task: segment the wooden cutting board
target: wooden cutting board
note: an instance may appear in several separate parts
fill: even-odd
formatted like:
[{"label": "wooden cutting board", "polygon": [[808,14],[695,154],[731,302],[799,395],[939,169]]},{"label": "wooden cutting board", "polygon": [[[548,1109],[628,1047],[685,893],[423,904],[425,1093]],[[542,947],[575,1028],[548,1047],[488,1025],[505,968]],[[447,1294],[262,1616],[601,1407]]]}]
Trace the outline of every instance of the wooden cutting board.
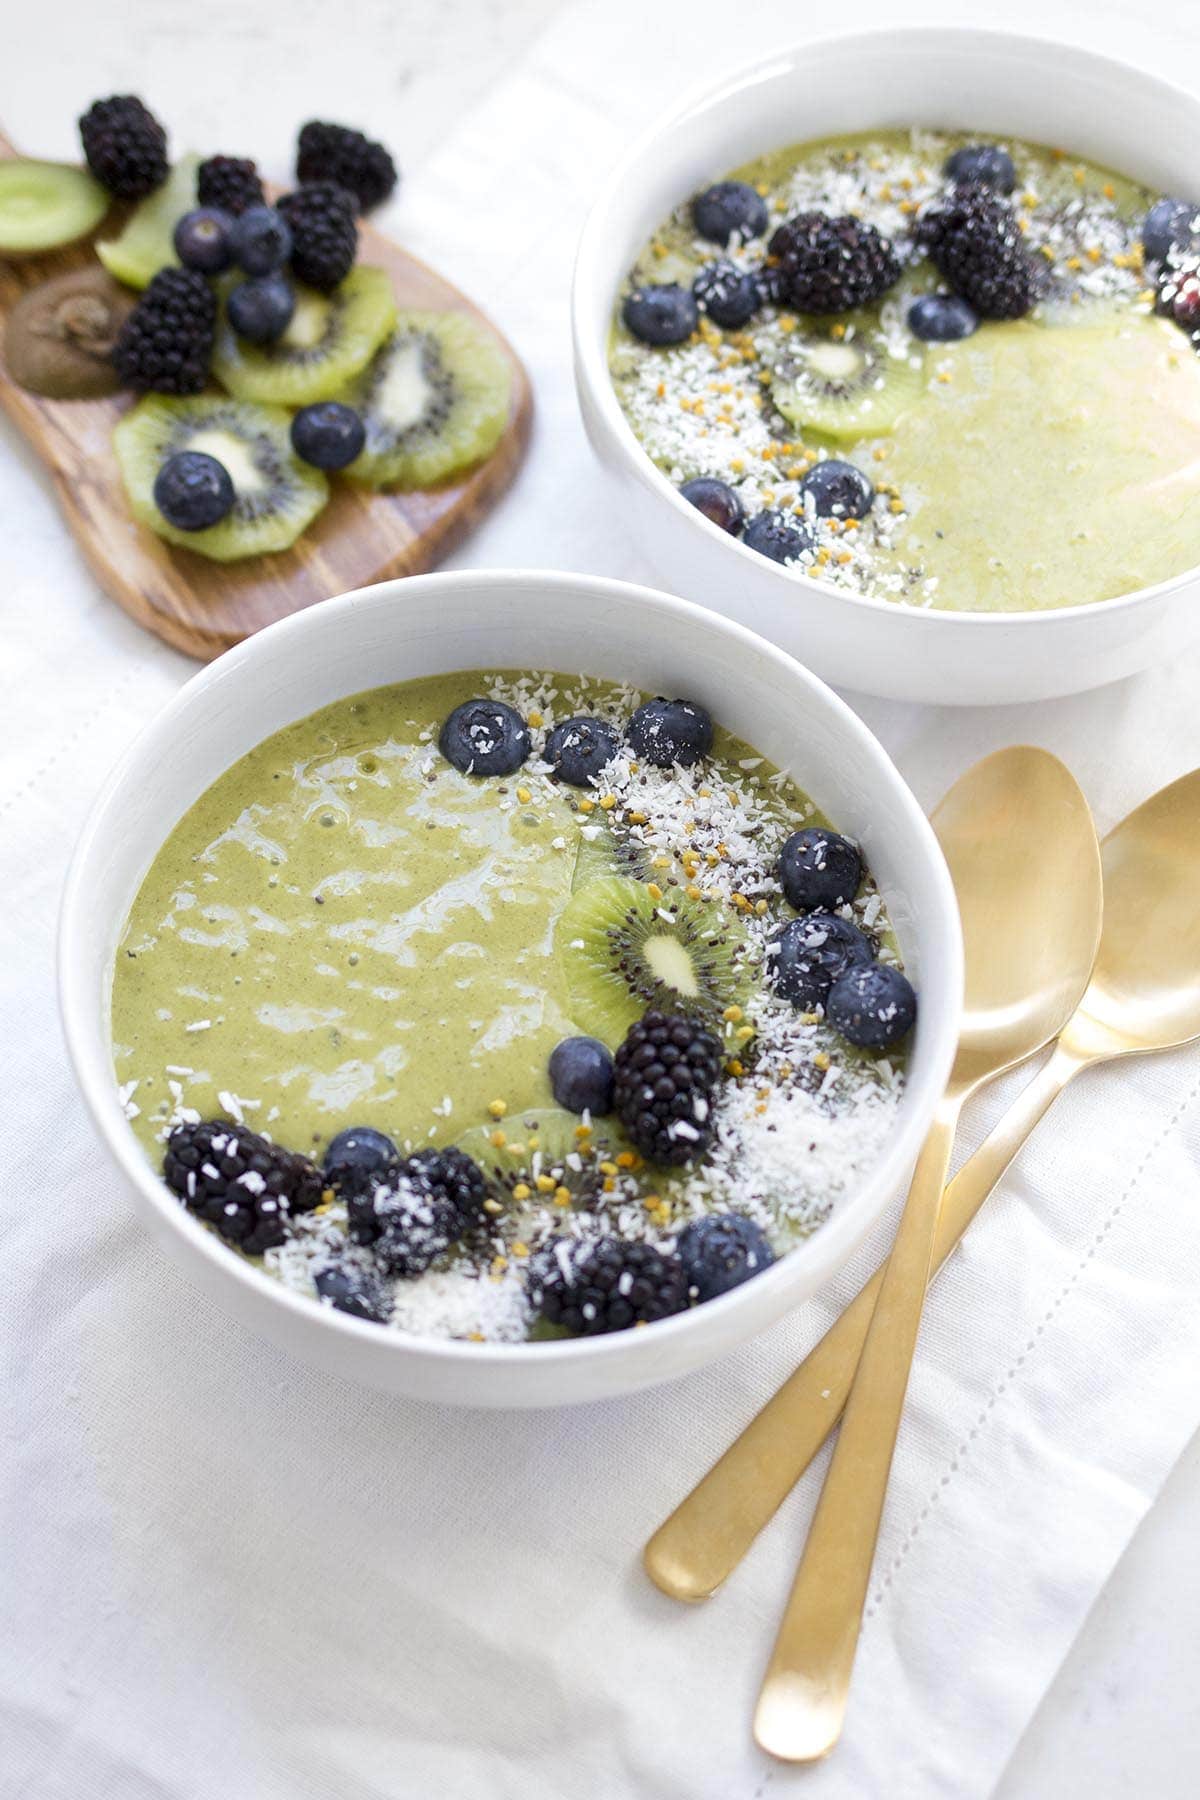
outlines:
[{"label": "wooden cutting board", "polygon": [[[330,501],[289,551],[224,564],[167,544],[132,519],[111,445],[112,426],[133,401],[127,393],[99,400],[56,401],[28,393],[12,381],[0,357],[0,403],[47,467],[68,524],[103,589],[138,622],[186,654],[206,661],[272,622],[337,594],[391,577],[424,572],[441,560],[492,508],[513,480],[528,442],[533,400],[527,375],[511,346],[496,332],[513,366],[513,390],[509,420],[498,446],[484,463],[435,491],[378,494],[332,477]],[[485,317],[465,295],[364,222],[360,222],[359,261],[387,269],[401,308],[460,309]],[[89,240],[35,258],[0,261],[0,324],[27,288],[95,259]],[[0,157],[17,154],[0,132]],[[112,218],[94,235],[112,236]]]}]

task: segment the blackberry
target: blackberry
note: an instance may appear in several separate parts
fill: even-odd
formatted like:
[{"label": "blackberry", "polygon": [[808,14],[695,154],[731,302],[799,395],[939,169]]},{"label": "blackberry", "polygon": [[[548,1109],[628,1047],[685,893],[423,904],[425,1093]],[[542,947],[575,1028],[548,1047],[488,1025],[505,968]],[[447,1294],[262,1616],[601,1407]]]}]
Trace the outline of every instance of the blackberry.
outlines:
[{"label": "blackberry", "polygon": [[370,140],[360,131],[335,124],[310,121],[303,126],[299,135],[296,174],[301,183],[333,182],[356,196],[359,212],[369,211],[388,198],[396,186],[397,171],[392,157],[382,144]]},{"label": "blackberry", "polygon": [[237,217],[251,206],[264,203],[264,189],[253,160],[220,155],[202,161],[197,170],[197,197],[201,206],[216,208]]},{"label": "blackberry", "polygon": [[342,281],[353,266],[357,250],[357,234],[353,198],[345,189],[331,182],[306,184],[280,199],[278,207],[292,234],[291,267],[297,278],[322,291],[330,291]]},{"label": "blackberry", "polygon": [[650,1161],[678,1166],[690,1162],[706,1149],[712,1133],[712,1101],[719,1077],[722,1051],[719,1042],[704,1026],[688,1016],[651,1011],[631,1027],[615,1056],[614,1110],[635,1146]]},{"label": "blackberry", "polygon": [[476,1161],[458,1148],[424,1149],[387,1167],[368,1187],[348,1194],[347,1206],[351,1237],[360,1243],[372,1245],[380,1264],[392,1275],[415,1276],[424,1272],[480,1216],[487,1191],[485,1178]]},{"label": "blackberry", "polygon": [[870,224],[847,215],[835,217],[816,211],[797,215],[777,228],[769,242],[769,252],[778,259],[785,299],[798,310],[819,314],[844,312],[875,299],[894,285],[900,275],[900,264],[889,241]]},{"label": "blackberry", "polygon": [[1155,311],[1169,318],[1196,341],[1200,330],[1200,256],[1175,249],[1171,252],[1159,272],[1156,285]]},{"label": "blackberry", "polygon": [[79,129],[87,164],[98,182],[113,195],[126,200],[140,200],[164,184],[168,171],[166,132],[139,98],[127,94],[96,101],[79,120]]},{"label": "blackberry", "polygon": [[957,187],[940,206],[925,214],[917,227],[917,239],[954,292],[965,298],[982,318],[1015,319],[1024,316],[1038,300],[1044,282],[1044,272],[1024,245],[1012,207],[983,185]]},{"label": "blackberry", "polygon": [[155,274],[123,326],[113,351],[113,362],[124,385],[178,396],[200,393],[207,381],[215,331],[217,305],[207,280],[195,271],[170,267]]},{"label": "blackberry", "polygon": [[321,1173],[305,1156],[283,1149],[243,1126],[220,1120],[179,1124],[169,1135],[164,1155],[164,1176],[168,1185],[198,1217],[215,1227],[222,1237],[252,1256],[284,1241],[289,1215],[310,1211],[320,1202],[325,1184]]},{"label": "blackberry", "polygon": [[687,1304],[687,1280],[680,1260],[644,1243],[631,1243],[609,1236],[579,1250],[562,1240],[549,1244],[533,1275],[533,1296],[544,1318],[575,1336],[594,1336],[653,1322],[684,1310]]}]

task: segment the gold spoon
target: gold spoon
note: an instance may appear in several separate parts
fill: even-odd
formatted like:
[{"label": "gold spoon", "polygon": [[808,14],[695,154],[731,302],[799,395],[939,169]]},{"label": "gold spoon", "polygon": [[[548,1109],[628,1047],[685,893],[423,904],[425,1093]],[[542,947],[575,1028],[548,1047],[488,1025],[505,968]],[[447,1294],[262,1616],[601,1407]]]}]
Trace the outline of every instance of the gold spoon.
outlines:
[{"label": "gold spoon", "polygon": [[[1115,827],[1100,847],[1104,878],[1104,927],[1092,982],[1049,1059],[945,1190],[933,1256],[940,1268],[1047,1109],[1081,1069],[1119,1056],[1166,1050],[1200,1037],[1200,782],[1199,769],[1157,793]],[[793,1375],[789,1377],[650,1540],[645,1550],[646,1569],[660,1589],[679,1600],[698,1601],[711,1595],[732,1572],[806,1469],[840,1418],[850,1391],[882,1278],[878,1270]]]},{"label": "gold spoon", "polygon": [[[761,1748],[787,1761],[809,1761],[827,1754],[840,1736],[886,1491],[919,1324],[950,1153],[961,1108],[972,1092],[1021,1061],[1060,1030],[1076,1005],[1095,957],[1100,925],[1098,846],[1085,799],[1064,765],[1044,751],[1023,747],[992,755],[963,776],[940,806],[935,824],[954,879],[963,923],[966,975],[963,1017],[956,1060],[917,1165],[875,1307],[844,1419],[755,1711],[755,1736]],[[1080,886],[1090,889],[1087,906],[1079,906]]]}]

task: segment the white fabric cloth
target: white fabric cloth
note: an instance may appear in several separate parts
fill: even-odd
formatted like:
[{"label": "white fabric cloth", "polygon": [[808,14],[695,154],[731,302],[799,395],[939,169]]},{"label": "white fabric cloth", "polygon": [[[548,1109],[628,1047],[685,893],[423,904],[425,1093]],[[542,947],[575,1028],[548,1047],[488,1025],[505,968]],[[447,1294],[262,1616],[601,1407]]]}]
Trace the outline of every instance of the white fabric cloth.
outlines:
[{"label": "white fabric cloth", "polygon": [[[0,489],[1,844],[5,904],[0,917],[0,1160],[5,1413],[0,1640],[0,1794],[47,1800],[328,1800],[771,1800],[790,1794],[960,1800],[989,1793],[1100,1587],[1200,1418],[1200,1055],[1190,1051],[1086,1075],[1054,1111],[941,1280],[922,1335],[843,1745],[819,1771],[772,1766],[750,1743],[749,1714],[817,1485],[814,1470],[722,1595],[685,1612],[650,1588],[636,1561],[647,1534],[832,1319],[872,1260],[864,1256],[830,1294],[709,1371],[631,1400],[552,1414],[473,1415],[384,1398],[318,1375],[253,1339],[195,1294],[141,1233],[85,1118],[65,1062],[53,1001],[53,924],[67,855],[98,782],[127,741],[191,672],[185,660],[142,635],[93,585],[28,454],[6,427]],[[677,88],[801,27],[761,0],[653,9],[592,0],[570,8],[402,194],[392,218],[410,247],[483,299],[529,360],[540,406],[533,454],[509,501],[460,553],[462,563],[555,565],[644,577],[583,440],[570,381],[566,299],[573,242],[592,190],[633,129]],[[1055,705],[970,713],[860,704],[927,803],[988,749],[1030,739],[1063,754],[1089,792],[1102,828],[1200,758],[1196,655],[1118,687]],[[1089,7],[1074,30],[1127,52],[1132,8]],[[1184,68],[1183,25],[1139,26],[1139,60]],[[1021,1078],[971,1111],[961,1147],[974,1145]],[[1005,19],[1051,29],[1044,7],[1013,1]]]}]

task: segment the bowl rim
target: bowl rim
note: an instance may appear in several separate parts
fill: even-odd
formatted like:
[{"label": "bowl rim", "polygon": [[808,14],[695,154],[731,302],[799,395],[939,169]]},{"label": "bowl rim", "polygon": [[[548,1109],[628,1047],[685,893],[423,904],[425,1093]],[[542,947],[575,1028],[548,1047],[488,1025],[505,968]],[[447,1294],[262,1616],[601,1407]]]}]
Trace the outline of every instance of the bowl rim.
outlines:
[{"label": "bowl rim", "polygon": [[[70,1062],[94,1126],[117,1166],[170,1232],[177,1233],[221,1275],[298,1321],[377,1346],[380,1355],[427,1357],[476,1369],[484,1365],[511,1369],[616,1362],[629,1354],[631,1340],[654,1345],[703,1332],[706,1319],[730,1316],[767,1282],[781,1290],[792,1284],[793,1259],[802,1254],[815,1273],[807,1292],[823,1288],[878,1219],[915,1158],[946,1083],[956,1046],[963,978],[963,944],[953,883],[933,827],[883,745],[840,696],[796,659],[740,624],[663,591],[613,578],[533,568],[448,571],[398,578],[336,597],[268,626],[198,670],[142,728],[101,785],[74,848],[60,905],[56,960],[59,1010]],[[699,627],[739,640],[786,676],[793,689],[817,697],[867,758],[873,789],[901,813],[912,857],[923,858],[940,914],[936,936],[949,998],[919,1086],[905,1085],[917,1098],[847,1199],[870,1185],[880,1188],[875,1213],[864,1222],[844,1202],[816,1232],[749,1283],[635,1334],[620,1332],[589,1338],[515,1343],[477,1343],[381,1329],[297,1292],[238,1254],[178,1203],[154,1169],[119,1107],[106,1015],[109,971],[99,992],[91,991],[88,943],[93,923],[87,901],[93,866],[107,834],[120,826],[121,799],[143,765],[166,750],[180,721],[202,705],[209,690],[312,634],[335,629],[359,610],[393,608],[400,593],[408,603],[458,583],[481,584],[494,591],[533,586],[549,594],[570,592],[599,600],[614,593],[675,617],[681,630]]]},{"label": "bowl rim", "polygon": [[[1200,113],[1200,97],[1134,62],[1106,55],[1052,35],[982,27],[915,25],[820,33],[789,41],[744,63],[719,80],[694,84],[672,107],[638,137],[607,178],[592,202],[578,242],[572,278],[570,305],[576,386],[628,473],[687,522],[686,526],[748,561],[761,574],[779,583],[780,596],[799,588],[796,578],[747,547],[689,504],[641,446],[616,398],[603,343],[596,343],[589,315],[597,293],[610,289],[605,258],[610,207],[660,145],[686,121],[787,65],[794,71],[812,50],[846,46],[866,53],[936,44],[939,49],[982,55],[999,51],[1050,51],[1096,70],[1136,82]],[[923,622],[925,629],[1069,629],[1068,621],[1114,615],[1171,595],[1200,576],[1200,563],[1159,582],[1102,600],[1063,605],[1038,611],[975,611],[959,608],[911,607],[810,576],[802,588],[862,612]],[[611,318],[611,297],[602,316]]]}]

